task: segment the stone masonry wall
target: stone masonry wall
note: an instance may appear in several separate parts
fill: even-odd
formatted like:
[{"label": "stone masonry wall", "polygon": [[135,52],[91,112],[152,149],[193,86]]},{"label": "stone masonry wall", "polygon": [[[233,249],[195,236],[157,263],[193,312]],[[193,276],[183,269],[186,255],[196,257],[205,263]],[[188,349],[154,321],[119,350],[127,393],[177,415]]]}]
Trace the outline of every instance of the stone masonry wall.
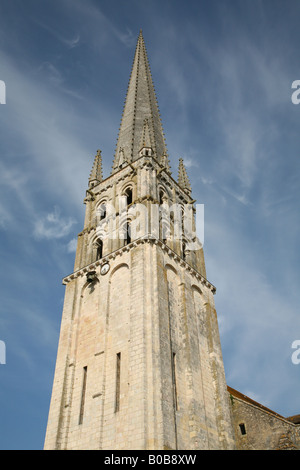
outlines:
[{"label": "stone masonry wall", "polygon": [[293,450],[300,449],[300,425],[296,425],[290,422],[286,419],[278,415],[259,406],[247,402],[230,394],[230,398],[232,409],[233,422],[236,442],[238,450]]}]

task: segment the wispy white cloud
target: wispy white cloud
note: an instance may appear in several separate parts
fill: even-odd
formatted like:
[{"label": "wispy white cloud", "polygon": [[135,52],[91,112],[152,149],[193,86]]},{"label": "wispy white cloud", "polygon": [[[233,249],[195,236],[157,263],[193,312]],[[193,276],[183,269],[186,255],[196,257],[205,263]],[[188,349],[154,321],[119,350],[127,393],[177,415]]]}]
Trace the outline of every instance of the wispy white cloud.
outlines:
[{"label": "wispy white cloud", "polygon": [[76,223],[74,219],[69,217],[65,218],[61,216],[61,212],[59,208],[55,207],[53,211],[42,217],[42,218],[35,221],[33,235],[38,239],[59,239],[68,236],[74,224]]},{"label": "wispy white cloud", "polygon": [[71,239],[67,245],[67,249],[68,253],[72,253],[76,252],[77,244],[77,240],[78,239],[75,238]]},{"label": "wispy white cloud", "polygon": [[133,33],[132,30],[127,27],[126,30],[126,32],[119,31],[117,28],[113,27],[114,32],[120,40],[123,43],[128,47],[132,47],[134,44],[136,40],[136,36],[137,32]]},{"label": "wispy white cloud", "polygon": [[194,167],[199,167],[199,163],[198,160],[195,159],[188,156],[187,157],[183,156],[184,164],[187,169]]},{"label": "wispy white cloud", "polygon": [[5,229],[10,221],[12,220],[12,216],[9,212],[4,206],[2,203],[0,206],[0,228]]},{"label": "wispy white cloud", "polygon": [[[47,348],[47,351],[54,351],[57,343],[58,333],[57,326],[51,317],[42,312],[37,306],[32,304],[26,305],[16,297],[10,299],[7,306],[10,310],[2,312],[1,319],[1,330],[6,332],[5,338],[7,354],[7,362],[8,368],[13,363],[15,358],[22,364],[22,368],[33,373],[37,373],[37,359],[34,355],[38,352],[33,348],[28,347],[28,344],[34,344],[38,349],[40,344]],[[3,319],[6,324],[3,329]],[[8,316],[8,311],[13,314]]]},{"label": "wispy white cloud", "polygon": [[72,49],[78,45],[79,45],[80,41],[80,35],[76,33],[73,37],[69,38],[64,35],[54,28],[49,26],[49,24],[45,24],[45,23],[33,17],[32,20],[33,21],[42,28],[51,33],[52,37],[53,36],[68,48]]},{"label": "wispy white cloud", "polygon": [[[83,41],[87,40],[89,44],[98,49],[101,48],[104,43],[109,43],[113,36],[119,41],[127,47],[133,47],[135,43],[137,31],[133,32],[124,22],[124,26],[120,27],[116,26],[114,21],[110,17],[105,14],[99,5],[95,6],[91,1],[87,0],[83,3],[77,0],[64,0],[64,3],[67,8],[72,8],[73,14],[78,16],[80,20],[78,27],[88,24],[89,28],[83,28],[79,30],[80,39]],[[69,41],[71,45],[75,42],[76,46],[78,44],[77,35],[72,39],[67,40],[63,35],[62,39],[59,34],[58,37],[70,47]]]},{"label": "wispy white cloud", "polygon": [[38,73],[47,81],[54,86],[55,86],[58,91],[64,94],[70,95],[70,96],[83,101],[83,94],[78,90],[68,86],[67,82],[61,70],[58,69],[52,62],[46,61],[41,64],[37,69]]},{"label": "wispy white cloud", "polygon": [[252,205],[253,203],[247,197],[246,193],[238,193],[232,188],[228,188],[221,186],[220,185],[220,190],[225,193],[225,194],[230,196],[242,204],[247,205]]},{"label": "wispy white cloud", "polygon": [[[298,327],[298,272],[291,265],[297,258],[297,219],[299,211],[289,210],[291,201],[297,201],[299,182],[296,171],[294,184],[289,186],[289,194],[283,193],[281,184],[274,184],[277,168],[269,162],[274,158],[282,161],[286,156],[280,155],[274,144],[281,135],[280,122],[275,119],[287,99],[290,106],[290,78],[279,53],[260,48],[254,37],[233,27],[228,36],[212,27],[213,34],[207,34],[199,18],[183,24],[181,17],[176,25],[175,16],[159,17],[150,9],[155,19],[144,38],[151,43],[151,68],[162,85],[158,98],[159,104],[164,103],[170,129],[166,128],[168,147],[174,156],[173,174],[177,172],[178,156],[183,156],[191,177],[194,197],[201,202],[204,194],[208,203],[205,209],[205,249],[208,277],[217,287],[216,300],[228,385],[243,384],[243,392],[267,405],[275,400],[282,391],[282,377],[290,384],[294,381],[286,367],[290,346]],[[15,220],[14,206],[20,207],[28,224],[23,231],[30,227],[43,243],[35,245],[45,247],[47,241],[58,240],[51,261],[62,273],[66,268],[58,250],[74,254],[76,240],[72,232],[75,226],[73,213],[83,220],[83,197],[92,160],[88,154],[97,138],[108,147],[116,137],[116,128],[111,129],[112,113],[105,105],[101,97],[87,101],[82,89],[66,79],[67,70],[57,58],[66,53],[65,59],[81,50],[94,52],[95,65],[91,79],[96,77],[101,88],[101,59],[111,60],[112,46],[134,47],[136,36],[122,19],[117,23],[114,16],[106,16],[94,1],[61,0],[62,11],[70,13],[70,20],[64,26],[49,22],[41,31],[55,44],[50,54],[36,61],[27,50],[23,64],[16,54],[13,61],[2,52],[0,56],[7,86],[7,105],[1,108],[1,126],[4,134],[11,133],[9,145],[17,148],[19,154],[6,159],[8,166],[1,162],[0,170],[5,204],[0,212],[0,221],[7,227]],[[17,306],[22,318],[26,317],[27,325],[50,345],[56,341],[55,331],[46,318],[33,308],[25,310]],[[26,300],[29,304],[43,282],[35,277],[28,284],[34,285]],[[24,272],[9,263],[10,273],[24,284]],[[19,356],[28,354],[28,363],[33,357],[25,343],[20,343]],[[47,211],[56,203],[63,209]],[[114,61],[119,64],[117,51],[113,49]],[[109,153],[105,157],[109,168],[112,158]],[[226,31],[233,25],[225,17]],[[255,231],[260,231],[261,239],[252,237]],[[89,66],[82,54],[82,64]],[[279,239],[285,232],[284,243]],[[233,15],[232,9],[223,7]],[[90,92],[97,93],[97,87]]]},{"label": "wispy white cloud", "polygon": [[[225,370],[228,384],[257,400],[266,406],[275,407],[274,403],[283,408],[288,405],[282,402],[283,389],[282,384],[283,377],[287,384],[294,380],[293,375],[297,370],[288,368],[291,361],[290,346],[296,334],[295,326],[299,324],[297,298],[286,295],[286,287],[289,283],[288,270],[283,266],[280,252],[276,249],[277,257],[278,283],[274,282],[273,275],[269,272],[270,261],[265,265],[263,260],[268,260],[265,251],[267,247],[240,230],[228,208],[224,215],[221,206],[218,211],[208,215],[205,225],[205,237],[210,250],[206,250],[206,260],[209,280],[217,287],[216,302],[222,347],[224,352]],[[290,410],[296,405],[289,403]]]},{"label": "wispy white cloud", "polygon": [[[65,203],[79,205],[83,197],[79,196],[84,194],[85,181],[81,179],[83,172],[89,171],[89,157],[87,153],[88,149],[84,145],[84,139],[86,132],[82,127],[82,118],[72,111],[68,102],[61,100],[60,94],[53,94],[53,90],[44,83],[34,79],[34,76],[28,77],[5,55],[1,53],[1,62],[5,69],[10,91],[9,102],[6,115],[0,116],[2,128],[11,131],[11,122],[16,130],[18,137],[16,144],[18,153],[23,155],[22,173],[19,166],[13,167],[11,162],[5,174],[5,181],[9,180],[11,185],[15,185],[17,192],[19,186],[13,176],[12,172],[16,172],[23,180],[30,176],[32,185],[36,180],[40,184],[45,181],[44,189],[45,193],[60,191]],[[84,119],[87,127],[91,129],[96,126],[92,118],[87,115]],[[27,187],[28,191],[23,194],[23,200],[33,192]],[[55,73],[55,79],[60,81],[59,72]],[[82,129],[83,133],[77,133],[78,129]],[[30,210],[30,204],[26,209]],[[102,124],[105,126],[105,119]]]},{"label": "wispy white cloud", "polygon": [[[193,71],[193,77],[197,77],[186,98],[187,103],[193,101],[199,110],[199,123],[204,115],[202,132],[204,137],[209,124],[215,131],[211,151],[215,152],[213,157],[218,163],[214,168],[224,186],[230,188],[234,176],[236,178],[235,185],[239,184],[240,199],[248,198],[248,193],[262,176],[262,170],[271,158],[270,152],[281,131],[280,121],[276,119],[276,115],[289,105],[290,83],[289,71],[285,63],[285,58],[272,52],[272,44],[265,44],[263,49],[241,30],[238,35],[238,41],[234,43],[234,34],[229,42],[208,42],[202,40],[202,32],[192,27],[188,30],[188,39],[186,43],[185,68]],[[192,42],[194,52],[189,54],[189,46]],[[226,18],[230,25],[234,18]]]}]

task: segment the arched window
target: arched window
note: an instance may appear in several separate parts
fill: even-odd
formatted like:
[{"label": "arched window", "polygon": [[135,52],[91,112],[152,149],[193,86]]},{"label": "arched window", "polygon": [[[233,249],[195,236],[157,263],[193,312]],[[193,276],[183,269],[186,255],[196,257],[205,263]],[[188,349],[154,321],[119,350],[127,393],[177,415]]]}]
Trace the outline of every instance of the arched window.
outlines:
[{"label": "arched window", "polygon": [[100,217],[100,221],[101,221],[106,218],[106,207],[105,203],[102,203],[98,209],[98,212]]},{"label": "arched window", "polygon": [[128,245],[132,241],[130,225],[130,220],[126,220],[121,224],[120,231],[120,238],[123,242],[123,246],[124,246]]},{"label": "arched window", "polygon": [[126,196],[127,200],[127,206],[131,204],[132,204],[133,200],[133,191],[131,187],[130,187],[125,190],[124,195]]},{"label": "arched window", "polygon": [[160,190],[159,193],[159,203],[161,206],[166,198],[165,192],[162,190]]},{"label": "arched window", "polygon": [[99,239],[98,241],[97,239],[97,246],[96,257],[96,261],[101,259],[103,255],[103,241]]}]

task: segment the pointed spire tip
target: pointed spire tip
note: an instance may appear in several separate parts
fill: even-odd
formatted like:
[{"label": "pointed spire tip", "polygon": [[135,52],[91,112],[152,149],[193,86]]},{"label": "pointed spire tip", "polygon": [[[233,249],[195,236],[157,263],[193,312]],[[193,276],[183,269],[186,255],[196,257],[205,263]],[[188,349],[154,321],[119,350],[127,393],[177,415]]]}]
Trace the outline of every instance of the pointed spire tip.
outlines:
[{"label": "pointed spire tip", "polygon": [[[124,103],[121,121],[115,153],[113,167],[116,172],[120,166],[119,162],[121,156],[119,151],[122,147],[129,162],[137,159],[141,148],[146,146],[152,148],[154,154],[160,159],[163,154],[167,153],[166,145],[156,96],[143,36],[142,27],[140,29],[126,95]],[[148,122],[145,126],[145,118]]]},{"label": "pointed spire tip", "polygon": [[186,191],[190,194],[191,190],[191,187],[189,179],[187,173],[186,168],[183,161],[183,158],[179,158],[178,178],[178,184]]},{"label": "pointed spire tip", "polygon": [[103,178],[102,169],[102,158],[101,151],[102,150],[98,149],[94,158],[94,161],[92,169],[89,180],[90,185],[91,183],[91,182],[97,180],[95,181],[101,182]]}]

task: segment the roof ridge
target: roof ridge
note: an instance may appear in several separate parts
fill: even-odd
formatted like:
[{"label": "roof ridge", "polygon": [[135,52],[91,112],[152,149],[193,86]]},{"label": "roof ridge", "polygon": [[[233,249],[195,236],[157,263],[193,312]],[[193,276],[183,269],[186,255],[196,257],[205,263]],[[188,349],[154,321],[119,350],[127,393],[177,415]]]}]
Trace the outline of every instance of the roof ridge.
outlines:
[{"label": "roof ridge", "polygon": [[227,389],[229,393],[233,396],[237,398],[245,401],[249,403],[262,409],[263,410],[268,412],[276,416],[285,420],[287,420],[288,419],[267,407],[256,401],[252,399],[246,395],[227,385]]}]

